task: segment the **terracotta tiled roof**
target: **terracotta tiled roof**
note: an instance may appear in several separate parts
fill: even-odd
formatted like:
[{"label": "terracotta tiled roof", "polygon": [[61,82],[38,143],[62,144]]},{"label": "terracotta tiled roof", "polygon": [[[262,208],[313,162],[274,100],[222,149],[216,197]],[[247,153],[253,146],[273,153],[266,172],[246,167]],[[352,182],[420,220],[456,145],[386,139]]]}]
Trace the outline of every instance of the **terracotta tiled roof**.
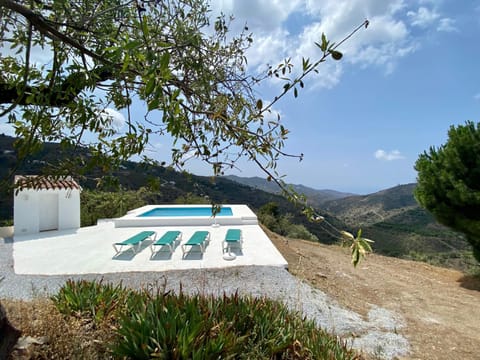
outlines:
[{"label": "terracotta tiled roof", "polygon": [[77,182],[70,177],[63,177],[55,179],[55,178],[33,175],[29,175],[25,176],[15,176],[15,186],[18,190],[29,189],[41,190],[56,189],[76,189],[81,190],[81,188]]}]

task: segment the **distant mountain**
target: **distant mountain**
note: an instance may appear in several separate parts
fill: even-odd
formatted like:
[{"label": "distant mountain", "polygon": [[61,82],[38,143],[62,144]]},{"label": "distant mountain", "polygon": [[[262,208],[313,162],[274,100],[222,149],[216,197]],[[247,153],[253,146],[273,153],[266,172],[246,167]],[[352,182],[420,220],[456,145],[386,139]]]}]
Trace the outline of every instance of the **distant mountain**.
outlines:
[{"label": "distant mountain", "polygon": [[330,200],[323,203],[323,209],[333,213],[348,224],[359,226],[366,226],[381,222],[406,211],[419,208],[418,204],[414,198],[413,194],[416,184],[411,184],[401,185],[388,189],[367,195],[360,195],[344,197],[340,199]]},{"label": "distant mountain", "polygon": [[418,260],[427,260],[434,264],[450,266],[465,270],[472,258],[470,254],[471,247],[461,234],[455,232],[439,224],[429,213],[419,206],[413,195],[416,184],[401,185],[372,194],[361,196],[353,196],[325,202],[322,209],[343,221],[350,227],[356,229],[361,228],[365,237],[373,239],[375,251],[386,255]]},{"label": "distant mountain", "polygon": [[[302,185],[292,184],[293,189],[299,193],[304,194],[312,205],[315,207],[322,207],[324,202],[332,200],[344,198],[356,194],[339,192],[334,190],[321,190],[315,189]],[[280,189],[276,183],[259,177],[241,177],[233,175],[223,176],[225,178],[250,187],[272,193],[278,194],[280,193]]]}]

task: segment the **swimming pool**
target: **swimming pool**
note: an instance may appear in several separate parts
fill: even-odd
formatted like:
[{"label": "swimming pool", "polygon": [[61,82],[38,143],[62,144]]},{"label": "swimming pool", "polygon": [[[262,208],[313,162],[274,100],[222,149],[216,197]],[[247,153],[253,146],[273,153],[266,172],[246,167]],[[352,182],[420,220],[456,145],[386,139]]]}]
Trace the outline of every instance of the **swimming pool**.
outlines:
[{"label": "swimming pool", "polygon": [[149,205],[129,211],[125,216],[114,219],[114,227],[144,227],[167,226],[200,226],[221,225],[255,225],[259,223],[255,214],[249,207],[245,205],[227,204],[221,205],[221,213],[212,218],[212,207],[209,205],[198,205],[185,204],[181,205]]},{"label": "swimming pool", "polygon": [[[157,207],[150,210],[137,216],[140,217],[192,217],[205,216],[212,217],[212,206],[194,207],[170,207]],[[228,207],[221,207],[220,212],[215,215],[217,216],[233,216],[232,208]]]}]

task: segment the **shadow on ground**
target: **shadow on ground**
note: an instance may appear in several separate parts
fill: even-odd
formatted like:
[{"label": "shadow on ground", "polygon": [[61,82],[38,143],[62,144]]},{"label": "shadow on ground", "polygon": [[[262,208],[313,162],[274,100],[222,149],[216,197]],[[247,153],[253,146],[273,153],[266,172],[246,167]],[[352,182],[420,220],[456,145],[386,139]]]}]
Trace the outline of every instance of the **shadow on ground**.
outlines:
[{"label": "shadow on ground", "polygon": [[472,290],[480,291],[480,274],[476,274],[474,275],[466,275],[462,276],[459,280],[457,280],[460,284],[460,286],[467,289]]}]

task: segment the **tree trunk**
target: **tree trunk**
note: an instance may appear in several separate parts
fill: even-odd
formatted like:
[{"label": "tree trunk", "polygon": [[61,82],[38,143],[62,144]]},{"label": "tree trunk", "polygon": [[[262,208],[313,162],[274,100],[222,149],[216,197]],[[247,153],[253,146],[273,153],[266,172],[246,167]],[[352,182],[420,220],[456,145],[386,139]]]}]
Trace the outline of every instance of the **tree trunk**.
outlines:
[{"label": "tree trunk", "polygon": [[6,311],[0,302],[0,359],[7,359],[9,356],[13,348],[21,334],[21,332],[13,327],[10,323],[7,318]]}]

